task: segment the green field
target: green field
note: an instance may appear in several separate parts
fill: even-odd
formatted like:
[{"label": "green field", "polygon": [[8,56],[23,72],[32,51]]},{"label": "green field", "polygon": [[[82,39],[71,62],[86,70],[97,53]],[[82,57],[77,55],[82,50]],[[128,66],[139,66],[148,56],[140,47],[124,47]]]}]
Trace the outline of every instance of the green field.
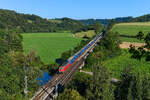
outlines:
[{"label": "green field", "polygon": [[135,42],[140,43],[144,43],[144,40],[141,40],[141,41],[136,38],[130,38],[124,37],[120,37],[120,40],[123,42]]},{"label": "green field", "polygon": [[[150,22],[134,22],[132,23],[122,23],[114,25],[114,27],[112,29],[113,32],[117,32],[121,35],[128,35],[133,36],[137,35],[138,32],[141,31],[146,35],[149,31],[150,33]],[[135,38],[130,38],[122,37],[119,39],[125,42],[142,42],[144,41],[139,41],[139,40]]]},{"label": "green field", "polygon": [[133,73],[138,73],[138,72],[142,74],[143,75],[149,75],[150,77],[150,62],[146,62],[143,58],[141,61],[135,59],[131,59],[130,56],[131,56],[129,52],[125,50],[123,50],[121,55],[111,59],[105,61],[105,65],[109,70],[112,74],[114,78],[115,77],[120,78],[118,77],[122,74],[121,73],[126,66],[130,66],[131,65],[133,69]]},{"label": "green field", "polygon": [[25,53],[29,53],[28,52],[33,50],[36,51],[37,55],[39,55],[40,56],[42,61],[45,63],[49,64],[50,63],[54,63],[55,61],[55,59],[60,58],[62,53],[67,50],[72,49],[80,43],[81,39],[73,37],[71,33],[26,33],[22,34],[23,36],[23,44]]},{"label": "green field", "polygon": [[146,34],[149,32],[150,32],[150,22],[147,22],[143,23],[145,22],[141,23],[143,22],[139,23],[141,22],[137,22],[135,23],[122,23],[114,25],[114,28],[113,26],[112,31],[116,32],[116,31],[120,33],[118,34],[125,35],[136,35],[139,31],[143,31],[145,35]]}]

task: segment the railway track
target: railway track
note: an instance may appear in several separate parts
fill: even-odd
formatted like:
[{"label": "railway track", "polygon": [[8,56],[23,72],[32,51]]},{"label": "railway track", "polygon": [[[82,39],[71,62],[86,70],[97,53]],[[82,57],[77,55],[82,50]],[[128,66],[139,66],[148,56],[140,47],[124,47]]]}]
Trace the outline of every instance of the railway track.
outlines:
[{"label": "railway track", "polygon": [[30,100],[45,100],[46,98],[44,97],[49,97],[49,96],[52,92],[54,90],[54,86],[59,83],[60,84],[63,86],[66,82],[67,84],[67,82],[72,76],[78,68],[79,68],[83,61],[83,58],[80,58],[80,60],[72,65],[65,73],[57,74],[56,74],[52,77],[51,81],[50,81],[45,85],[40,88],[39,92],[37,92],[33,98]]},{"label": "railway track", "polygon": [[79,67],[82,66],[83,61],[84,63],[84,58],[87,56],[89,51],[95,47],[95,45],[102,37],[101,38],[99,34],[97,41],[96,39],[96,41],[92,46],[87,49],[81,57],[79,57],[78,61],[77,61],[73,64],[63,73],[59,73],[55,74],[52,78],[46,85],[42,86],[39,90],[31,99],[32,100],[48,100],[50,99],[50,95],[52,95],[52,93],[54,90],[56,85],[59,84],[63,86],[64,85],[68,82]]},{"label": "railway track", "polygon": [[[81,59],[78,63],[77,61],[75,65],[74,63],[75,67],[74,65],[73,68],[63,77],[62,78],[60,81],[58,81],[59,84],[63,86],[68,83],[71,78],[76,71],[77,69],[78,71],[78,68],[83,64],[81,63],[85,60]],[[50,98],[47,94],[47,97],[43,99],[45,100],[49,100]]]}]

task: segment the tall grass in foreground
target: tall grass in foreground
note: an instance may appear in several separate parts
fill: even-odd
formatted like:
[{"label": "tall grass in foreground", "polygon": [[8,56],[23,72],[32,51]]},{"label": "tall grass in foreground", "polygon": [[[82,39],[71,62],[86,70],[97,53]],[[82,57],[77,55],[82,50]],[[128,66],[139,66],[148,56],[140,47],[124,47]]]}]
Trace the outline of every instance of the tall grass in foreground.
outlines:
[{"label": "tall grass in foreground", "polygon": [[105,65],[109,70],[112,74],[113,76],[119,78],[119,77],[121,74],[124,68],[130,66],[133,68],[133,72],[134,74],[139,73],[141,73],[143,75],[149,75],[150,77],[150,62],[146,62],[145,59],[142,59],[141,61],[134,59],[132,59],[130,53],[129,54],[128,50],[122,50],[122,54],[121,55],[105,61]]}]

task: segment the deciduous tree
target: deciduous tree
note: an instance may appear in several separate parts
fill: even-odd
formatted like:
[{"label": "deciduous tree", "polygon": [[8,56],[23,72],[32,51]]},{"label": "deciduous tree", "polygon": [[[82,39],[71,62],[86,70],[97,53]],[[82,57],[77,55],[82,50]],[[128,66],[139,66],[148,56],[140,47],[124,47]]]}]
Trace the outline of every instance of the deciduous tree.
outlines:
[{"label": "deciduous tree", "polygon": [[114,97],[112,89],[110,83],[110,75],[108,71],[105,66],[104,66],[99,63],[97,63],[93,65],[93,77],[91,81],[92,81],[90,85],[90,89],[89,90],[91,91],[87,92],[92,94],[91,97],[86,98],[89,100],[113,100],[113,96]]},{"label": "deciduous tree", "polygon": [[96,22],[95,21],[94,26],[95,31],[97,34],[101,33],[102,29],[102,25],[100,23]]},{"label": "deciduous tree", "polygon": [[144,37],[144,33],[141,31],[139,31],[136,37],[138,38],[136,39],[142,40]]}]

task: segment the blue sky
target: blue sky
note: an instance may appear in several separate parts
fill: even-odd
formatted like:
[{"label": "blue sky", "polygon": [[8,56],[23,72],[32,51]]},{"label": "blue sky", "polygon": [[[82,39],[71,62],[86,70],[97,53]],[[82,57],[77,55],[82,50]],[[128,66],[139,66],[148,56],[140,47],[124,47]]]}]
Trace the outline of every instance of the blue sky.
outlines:
[{"label": "blue sky", "polygon": [[68,17],[76,19],[98,18],[111,18],[127,16],[139,16],[141,15],[150,13],[150,0],[1,0],[0,3],[0,8],[3,9],[7,9],[14,10],[21,13],[31,14],[35,14],[45,18],[53,18]]}]

